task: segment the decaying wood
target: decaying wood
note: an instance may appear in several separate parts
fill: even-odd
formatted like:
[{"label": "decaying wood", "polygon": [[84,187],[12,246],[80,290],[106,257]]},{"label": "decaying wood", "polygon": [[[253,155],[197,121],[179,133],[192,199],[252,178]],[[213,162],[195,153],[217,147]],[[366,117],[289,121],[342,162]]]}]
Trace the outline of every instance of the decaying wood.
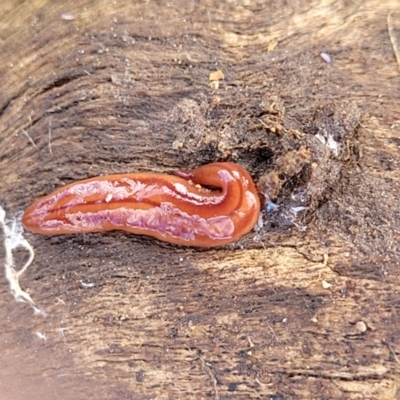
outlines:
[{"label": "decaying wood", "polygon": [[[207,250],[183,248],[120,232],[52,237],[25,234],[37,256],[20,283],[48,316],[33,315],[31,307],[12,301],[5,279],[1,278],[0,381],[2,400],[32,399],[304,399],[398,399],[400,395],[399,270],[400,205],[399,71],[392,43],[400,41],[397,1],[338,2],[330,0],[279,4],[274,2],[184,1],[154,2],[84,1],[66,2],[7,0],[0,11],[0,126],[0,204],[12,218],[38,197],[72,181],[101,174],[134,171],[172,172],[178,169],[218,160],[231,160],[245,165],[262,187],[274,188],[274,199],[281,211],[264,211],[262,227],[231,246]],[[304,194],[306,208],[290,220],[287,213],[300,205],[298,193]],[[326,144],[330,135],[341,145],[337,153]],[[22,266],[25,254],[16,253]]]}]

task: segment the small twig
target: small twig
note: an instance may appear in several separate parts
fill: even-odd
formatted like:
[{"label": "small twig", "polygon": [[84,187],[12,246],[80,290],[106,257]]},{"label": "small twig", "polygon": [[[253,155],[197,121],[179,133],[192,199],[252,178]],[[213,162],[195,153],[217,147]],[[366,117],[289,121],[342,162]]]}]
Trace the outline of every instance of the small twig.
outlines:
[{"label": "small twig", "polygon": [[201,362],[203,370],[204,370],[207,372],[211,379],[213,383],[215,394],[215,400],[219,400],[219,395],[217,385],[217,380],[211,369],[202,357],[198,357]]},{"label": "small twig", "polygon": [[270,325],[267,319],[266,323],[267,321],[267,325],[270,330],[272,333],[277,342],[279,343],[280,341],[276,335],[273,329]]},{"label": "small twig", "polygon": [[249,343],[249,347],[252,348],[254,348],[255,347],[252,341],[251,342],[251,338],[248,336],[247,335],[247,339]]},{"label": "small twig", "polygon": [[397,62],[399,68],[400,70],[400,44],[395,35],[395,31],[393,21],[392,12],[394,11],[390,11],[387,16],[387,21],[389,37],[394,51]]},{"label": "small twig", "polygon": [[383,343],[387,345],[389,349],[392,354],[395,361],[399,364],[400,364],[400,362],[399,358],[398,358],[396,353],[392,347],[386,340],[382,340]]},{"label": "small twig", "polygon": [[49,122],[48,137],[48,145],[50,153],[52,154],[51,138],[51,118]]},{"label": "small twig", "polygon": [[38,149],[37,146],[30,135],[28,133],[26,130],[22,129],[22,131],[26,136],[33,146],[37,149]]}]

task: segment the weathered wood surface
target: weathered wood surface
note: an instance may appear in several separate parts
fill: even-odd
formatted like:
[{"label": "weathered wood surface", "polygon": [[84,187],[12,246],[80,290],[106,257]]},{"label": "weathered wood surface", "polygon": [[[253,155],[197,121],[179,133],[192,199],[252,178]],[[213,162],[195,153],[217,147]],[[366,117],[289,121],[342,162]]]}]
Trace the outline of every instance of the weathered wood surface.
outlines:
[{"label": "weathered wood surface", "polygon": [[[284,105],[286,112],[274,116],[285,126],[305,132],[321,122],[313,117],[318,107],[355,101],[361,113],[361,123],[348,149],[348,156],[328,167],[305,231],[294,228],[263,229],[257,242],[254,233],[227,248],[208,250],[182,248],[119,232],[58,237],[26,236],[37,251],[34,263],[23,278],[22,284],[49,316],[34,316],[30,307],[14,302],[2,277],[0,288],[0,391],[2,400],[37,399],[362,399],[400,399],[400,299],[399,295],[400,179],[399,168],[400,74],[388,32],[387,14],[398,7],[398,1],[312,1],[284,2],[176,1],[162,2],[7,0],[0,6],[0,203],[11,217],[29,205],[33,200],[68,182],[100,174],[133,171],[169,171],[227,157],[248,167],[256,180],[274,166],[273,142],[263,154],[260,142],[249,144],[256,134],[272,138],[270,130],[258,127],[253,134],[248,126],[261,118],[261,103],[266,97]],[[208,75],[219,67],[226,75],[216,92],[209,86]],[[400,37],[399,15],[392,14],[392,37]],[[333,62],[325,63],[319,53],[329,52]],[[74,20],[60,19],[61,13],[72,13]],[[84,288],[82,283],[94,283],[93,288]],[[248,138],[238,146],[240,135]]]}]

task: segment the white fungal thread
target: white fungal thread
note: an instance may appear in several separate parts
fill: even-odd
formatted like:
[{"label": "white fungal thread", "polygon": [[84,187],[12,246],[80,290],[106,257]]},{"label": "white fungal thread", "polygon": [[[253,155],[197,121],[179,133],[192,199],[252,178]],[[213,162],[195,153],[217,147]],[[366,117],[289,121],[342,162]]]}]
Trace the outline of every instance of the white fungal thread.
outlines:
[{"label": "white fungal thread", "polygon": [[262,215],[260,212],[258,219],[258,220],[254,228],[254,230],[256,233],[256,234],[253,239],[254,242],[258,243],[259,241],[265,250],[266,248],[261,238],[260,232],[262,231],[263,225],[263,220]]},{"label": "white fungal thread", "polygon": [[43,342],[47,342],[46,334],[41,332],[36,332],[36,336],[40,339],[45,341]]},{"label": "white fungal thread", "polygon": [[323,144],[329,148],[336,157],[339,155],[340,145],[337,141],[335,141],[332,135],[328,135],[328,137],[324,136],[320,133],[314,136],[319,139]]},{"label": "white fungal thread", "polygon": [[61,327],[57,329],[59,334],[61,338],[65,340],[64,330],[65,331],[69,331],[69,328],[68,328]]},{"label": "white fungal thread", "polygon": [[[28,293],[21,289],[19,279],[31,264],[35,256],[33,248],[23,236],[23,229],[21,224],[16,217],[11,220],[7,220],[5,211],[0,205],[0,228],[2,229],[4,237],[4,242],[5,256],[4,265],[5,277],[9,284],[11,294],[17,302],[28,302],[32,307],[36,313],[44,315],[46,314],[34,305],[35,304],[31,297]],[[18,270],[15,268],[14,263],[13,250],[19,247],[21,247],[27,250],[29,254],[29,258],[22,268]]]}]

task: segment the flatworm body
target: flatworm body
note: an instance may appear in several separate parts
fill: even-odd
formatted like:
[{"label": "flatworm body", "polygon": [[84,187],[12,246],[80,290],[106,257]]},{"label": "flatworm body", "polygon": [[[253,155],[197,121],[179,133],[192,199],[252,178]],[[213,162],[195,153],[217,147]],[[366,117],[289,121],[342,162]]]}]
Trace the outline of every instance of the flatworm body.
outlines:
[{"label": "flatworm body", "polygon": [[[59,189],[32,204],[25,212],[22,218],[23,226],[28,230],[36,233],[52,235],[118,230],[122,230],[137,234],[152,236],[160,240],[186,246],[212,247],[231,243],[250,231],[257,221],[260,210],[260,203],[256,188],[250,175],[245,169],[234,163],[223,162],[204,165],[196,169],[178,171],[177,176],[151,173],[137,173],[102,176],[75,182]],[[218,189],[205,190],[204,186]]]}]

